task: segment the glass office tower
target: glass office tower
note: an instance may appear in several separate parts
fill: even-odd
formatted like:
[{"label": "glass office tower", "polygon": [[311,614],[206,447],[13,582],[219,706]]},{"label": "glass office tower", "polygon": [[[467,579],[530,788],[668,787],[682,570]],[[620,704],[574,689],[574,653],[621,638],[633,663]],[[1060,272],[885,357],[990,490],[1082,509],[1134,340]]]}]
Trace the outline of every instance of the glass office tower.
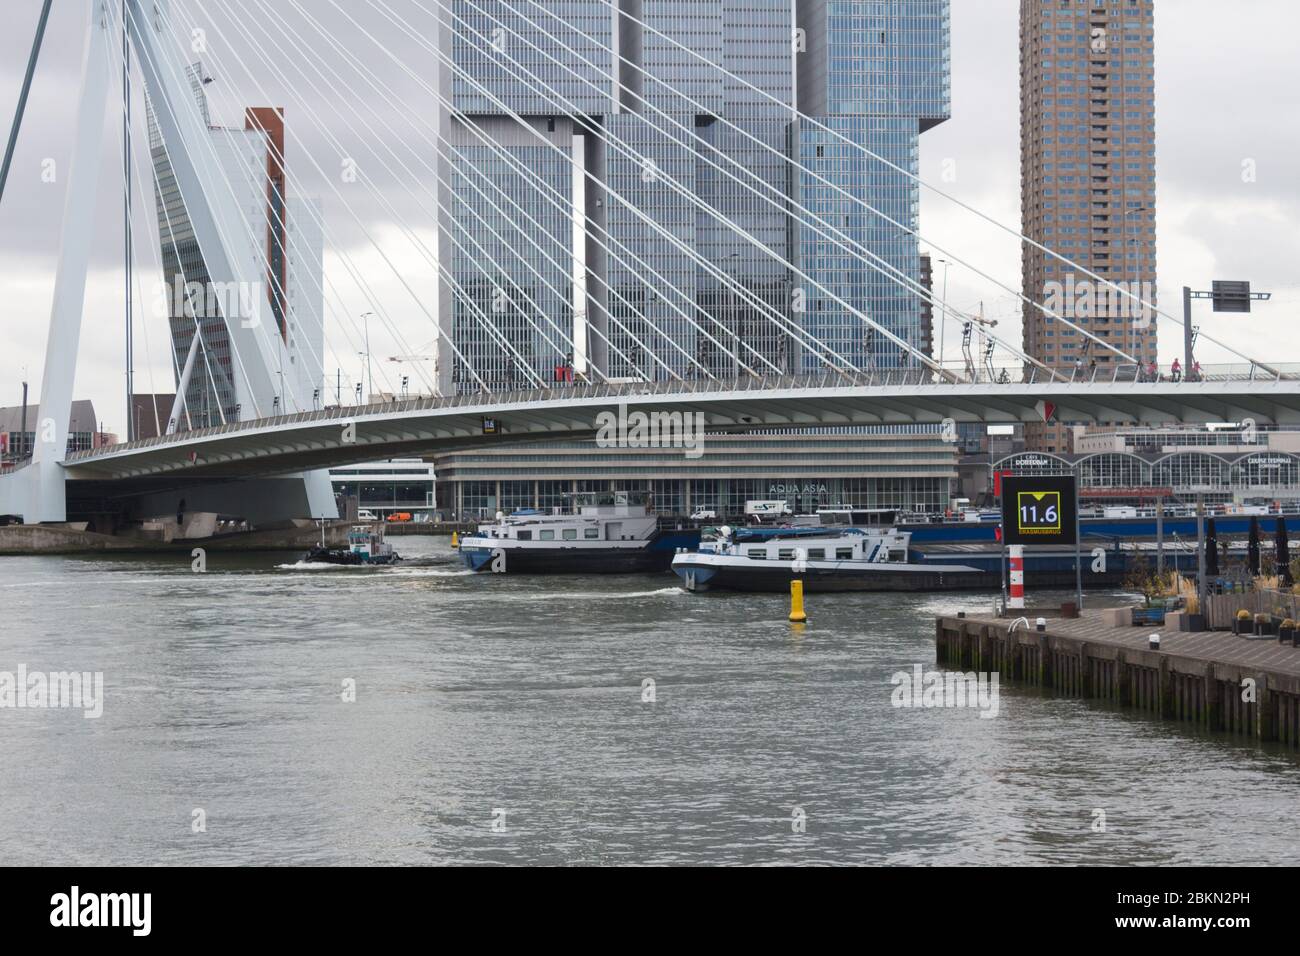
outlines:
[{"label": "glass office tower", "polygon": [[[899,347],[870,335],[864,313],[917,348],[923,344],[920,298],[828,243],[809,209],[908,277],[919,278],[916,184],[796,114],[796,110],[906,170],[916,172],[919,134],[948,116],[948,0],[878,0],[850,3],[821,0],[724,0],[713,4],[665,0],[563,0],[540,7],[522,0],[457,0],[457,20],[443,42],[470,76],[450,75],[444,82],[456,107],[445,134],[451,146],[447,257],[458,287],[443,291],[452,339],[463,356],[445,355],[455,389],[636,377],[658,380],[680,375],[813,370],[822,364],[786,334],[802,326],[859,367],[910,364]],[[795,157],[817,175],[802,174],[781,157]],[[507,151],[510,161],[494,156],[490,143]]]}]

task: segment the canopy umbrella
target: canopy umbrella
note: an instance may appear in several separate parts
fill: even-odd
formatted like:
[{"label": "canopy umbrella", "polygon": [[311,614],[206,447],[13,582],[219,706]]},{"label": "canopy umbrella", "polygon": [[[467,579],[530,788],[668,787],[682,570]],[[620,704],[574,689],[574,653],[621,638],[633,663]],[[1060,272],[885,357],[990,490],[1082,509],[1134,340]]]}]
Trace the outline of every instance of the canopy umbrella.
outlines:
[{"label": "canopy umbrella", "polygon": [[1290,570],[1290,561],[1288,531],[1285,518],[1279,515],[1277,518],[1275,543],[1277,571],[1280,585],[1291,587],[1294,583]]},{"label": "canopy umbrella", "polygon": [[1217,534],[1215,519],[1211,517],[1207,520],[1205,540],[1205,564],[1207,577],[1217,577],[1220,573]]},{"label": "canopy umbrella", "polygon": [[1248,546],[1248,568],[1251,574],[1257,577],[1260,573],[1260,529],[1257,517],[1252,516],[1249,527]]}]

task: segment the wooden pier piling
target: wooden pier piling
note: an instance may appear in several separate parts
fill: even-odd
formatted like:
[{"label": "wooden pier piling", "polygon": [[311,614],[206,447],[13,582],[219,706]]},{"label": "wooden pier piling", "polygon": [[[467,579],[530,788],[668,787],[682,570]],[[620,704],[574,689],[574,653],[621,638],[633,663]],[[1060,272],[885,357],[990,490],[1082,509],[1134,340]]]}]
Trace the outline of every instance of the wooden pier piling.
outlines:
[{"label": "wooden pier piling", "polygon": [[[939,665],[964,671],[999,672],[1001,681],[1045,688],[1066,697],[1104,701],[1164,719],[1300,749],[1300,648],[1272,640],[1249,639],[1221,631],[1193,633],[1106,626],[1099,611],[1085,611],[1080,618],[1048,618],[1045,632],[1011,619],[981,615],[966,617],[939,616],[936,620],[936,652]],[[1160,651],[1147,647],[1151,633],[1160,633]]]}]

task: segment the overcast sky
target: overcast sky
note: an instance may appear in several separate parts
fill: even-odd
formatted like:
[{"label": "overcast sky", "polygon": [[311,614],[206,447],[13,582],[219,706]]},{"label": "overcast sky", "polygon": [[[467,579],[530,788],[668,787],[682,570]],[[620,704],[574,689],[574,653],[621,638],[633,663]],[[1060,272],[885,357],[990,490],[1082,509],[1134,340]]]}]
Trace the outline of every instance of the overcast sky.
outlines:
[{"label": "overcast sky", "polygon": [[[1156,22],[1158,268],[1160,304],[1176,313],[1182,284],[1205,289],[1214,278],[1247,279],[1275,296],[1249,317],[1196,313],[1205,330],[1263,360],[1300,362],[1300,278],[1300,102],[1300,59],[1294,53],[1300,10],[1294,0],[1157,0]],[[214,121],[238,125],[243,105],[284,105],[290,131],[287,158],[300,188],[321,196],[331,233],[325,272],[342,298],[327,314],[327,376],[342,365],[346,389],[361,369],[354,320],[340,321],[370,308],[349,280],[337,250],[346,250],[390,311],[398,336],[375,319],[370,326],[376,385],[395,384],[404,367],[382,361],[383,356],[423,351],[434,335],[428,320],[400,287],[363,228],[432,302],[432,274],[399,225],[404,218],[432,249],[432,222],[407,191],[375,174],[385,198],[339,180],[341,156],[355,157],[363,171],[377,167],[347,103],[365,99],[367,121],[404,142],[398,151],[418,176],[414,158],[427,126],[411,123],[409,106],[432,112],[419,80],[432,81],[432,57],[359,0],[342,4],[359,18],[351,25],[325,0],[295,0],[396,90],[396,97],[376,97],[348,70],[322,54],[309,59],[342,70],[350,92],[334,93],[310,66],[298,73],[299,51],[323,44],[290,0],[179,0],[177,18],[204,29]],[[39,391],[84,38],[83,3],[60,2],[55,5],[10,180],[0,206],[0,286],[4,323],[0,339],[0,405],[17,403],[23,373]],[[1018,0],[952,0],[952,119],[922,136],[921,176],[1008,226],[1019,227]],[[124,431],[120,113],[109,111],[76,394],[91,399],[110,430]],[[928,241],[1019,289],[1018,241],[932,193],[923,192],[921,232]],[[41,0],[5,0],[6,28],[0,35],[0,116],[7,134]],[[1014,297],[957,263],[948,272],[949,299],[960,309],[984,308],[1001,322],[998,332],[1018,344],[1021,332]],[[171,390],[166,321],[151,317],[147,300],[136,304],[149,318],[136,326],[137,391]],[[134,257],[145,297],[159,276],[151,183],[146,181],[135,219],[151,230]],[[430,13],[414,0],[390,0],[414,28],[429,27]],[[1181,329],[1161,319],[1161,357],[1167,364],[1181,347]],[[262,8],[239,43],[232,20],[255,7]],[[1202,363],[1229,361],[1232,356],[1208,347],[1199,352]],[[407,76],[373,41],[388,49],[418,77]],[[54,160],[55,182],[42,181],[43,162]],[[956,357],[956,331],[948,329],[948,355]],[[1246,160],[1254,163],[1255,181],[1242,180]],[[944,168],[955,170],[955,181],[943,182]]]}]

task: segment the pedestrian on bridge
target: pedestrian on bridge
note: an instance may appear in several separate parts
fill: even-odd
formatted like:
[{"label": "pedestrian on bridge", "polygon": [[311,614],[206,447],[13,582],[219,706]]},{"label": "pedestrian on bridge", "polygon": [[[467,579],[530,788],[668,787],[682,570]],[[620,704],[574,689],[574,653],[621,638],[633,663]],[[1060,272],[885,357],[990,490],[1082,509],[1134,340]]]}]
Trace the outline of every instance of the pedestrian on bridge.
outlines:
[{"label": "pedestrian on bridge", "polygon": [[1171,373],[1172,381],[1176,383],[1180,382],[1182,377],[1182,368],[1179,360],[1176,356],[1171,365]]}]

